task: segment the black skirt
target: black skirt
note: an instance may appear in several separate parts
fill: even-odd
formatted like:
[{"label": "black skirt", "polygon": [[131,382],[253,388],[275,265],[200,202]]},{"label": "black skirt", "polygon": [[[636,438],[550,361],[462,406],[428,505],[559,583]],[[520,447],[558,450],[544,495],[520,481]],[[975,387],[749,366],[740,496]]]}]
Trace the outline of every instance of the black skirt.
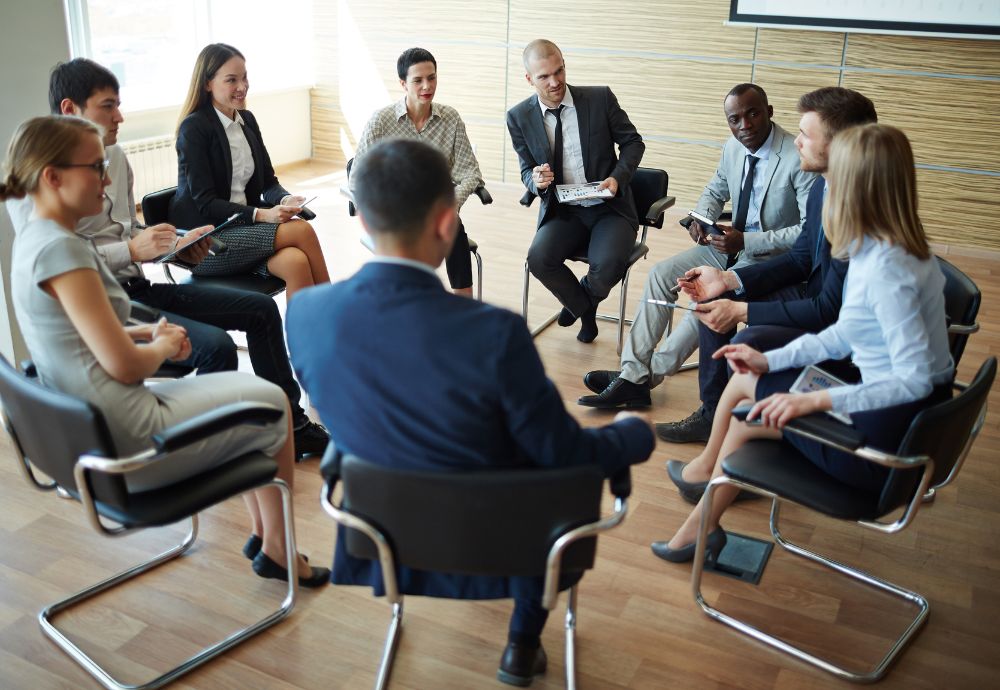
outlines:
[{"label": "black skirt", "polygon": [[207,257],[193,269],[193,274],[201,276],[218,276],[250,274],[266,277],[270,275],[266,263],[275,254],[275,239],[278,225],[273,223],[254,223],[249,225],[235,226],[220,230],[216,236],[229,247],[225,252]]}]

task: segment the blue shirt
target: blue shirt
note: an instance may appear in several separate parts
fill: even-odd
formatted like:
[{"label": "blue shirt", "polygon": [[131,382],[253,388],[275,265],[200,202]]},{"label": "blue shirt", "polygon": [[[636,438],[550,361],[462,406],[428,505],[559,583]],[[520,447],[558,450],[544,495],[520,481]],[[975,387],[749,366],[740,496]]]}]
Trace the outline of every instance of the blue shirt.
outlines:
[{"label": "blue shirt", "polygon": [[862,375],[862,383],[828,389],[835,412],[850,413],[882,408],[918,400],[930,394],[934,386],[952,381],[954,369],[948,345],[944,297],[945,279],[933,257],[923,261],[909,254],[901,247],[866,237],[856,252],[851,255],[845,283],[845,294],[838,321],[819,333],[804,335],[782,348],[766,353],[770,371],[777,371],[850,356]]}]

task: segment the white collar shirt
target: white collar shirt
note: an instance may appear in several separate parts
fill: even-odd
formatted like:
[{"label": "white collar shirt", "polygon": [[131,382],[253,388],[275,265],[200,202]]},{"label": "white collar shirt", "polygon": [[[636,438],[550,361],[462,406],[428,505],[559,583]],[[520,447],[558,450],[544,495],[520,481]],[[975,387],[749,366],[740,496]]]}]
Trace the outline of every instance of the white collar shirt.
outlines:
[{"label": "white collar shirt", "polygon": [[[760,211],[763,201],[766,176],[775,130],[772,124],[770,133],[761,146],[754,153],[744,147],[745,155],[741,180],[741,188],[749,167],[749,157],[753,156],[759,159],[754,171],[754,176],[744,232],[761,232]],[[738,210],[734,208],[734,218]]]},{"label": "white collar shirt", "polygon": [[[583,184],[587,182],[585,171],[577,113],[571,91],[567,85],[563,99],[560,104],[563,108],[560,117],[562,124],[562,163],[563,177],[562,184]],[[554,149],[556,122],[556,115],[539,98],[538,103],[541,111],[550,151]],[[589,206],[604,203],[601,199],[580,201],[566,202],[574,205]]]},{"label": "white collar shirt", "polygon": [[230,148],[232,163],[232,175],[230,197],[230,202],[243,205],[249,205],[246,196],[246,187],[255,170],[252,151],[243,128],[245,123],[237,110],[235,114],[235,119],[231,119],[216,108],[215,110],[225,130]]}]

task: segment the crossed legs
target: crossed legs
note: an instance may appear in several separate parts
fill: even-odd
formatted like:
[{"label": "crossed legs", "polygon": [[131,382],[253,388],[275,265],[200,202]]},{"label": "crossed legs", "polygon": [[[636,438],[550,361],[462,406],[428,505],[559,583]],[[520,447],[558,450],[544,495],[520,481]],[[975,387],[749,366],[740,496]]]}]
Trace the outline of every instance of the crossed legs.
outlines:
[{"label": "crossed legs", "polygon": [[311,225],[307,222],[300,219],[295,219],[279,225],[275,237],[274,254],[267,262],[268,271],[286,282],[286,291],[288,299],[300,289],[314,285],[329,282],[329,274],[317,236]]}]

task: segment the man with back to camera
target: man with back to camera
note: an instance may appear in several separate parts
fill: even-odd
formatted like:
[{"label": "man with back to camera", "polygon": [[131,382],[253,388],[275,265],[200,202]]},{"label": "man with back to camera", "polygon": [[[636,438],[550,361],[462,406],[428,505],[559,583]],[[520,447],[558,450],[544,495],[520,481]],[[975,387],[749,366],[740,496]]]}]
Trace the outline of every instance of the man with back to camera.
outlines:
[{"label": "man with back to camera", "polygon": [[[396,139],[375,144],[355,166],[355,201],[362,224],[375,241],[375,258],[344,282],[307,288],[291,299],[287,314],[288,340],[294,366],[339,451],[394,469],[425,471],[468,471],[599,464],[607,477],[650,456],[656,441],[647,422],[624,412],[612,425],[584,430],[566,411],[556,388],[547,377],[524,320],[512,312],[446,292],[435,271],[451,249],[457,229],[455,191],[447,161],[437,150],[419,141]],[[549,613],[541,605],[542,578],[463,576],[398,568],[401,593],[467,599],[515,598],[515,605],[497,678],[504,682],[525,687],[547,667],[540,636]],[[351,557],[337,536],[333,582],[372,586],[378,596],[384,594],[379,563]]]},{"label": "man with back to camera", "polygon": [[[638,218],[629,184],[641,160],[646,145],[608,87],[568,86],[563,55],[553,42],[541,38],[528,43],[522,54],[527,80],[537,92],[507,112],[507,126],[520,162],[521,177],[528,193],[540,197],[538,228],[528,253],[527,264],[530,271],[563,305],[557,324],[566,328],[580,319],[579,341],[589,343],[599,334],[596,322],[597,306],[623,276],[638,230]],[[556,185],[599,181],[599,189],[609,191],[610,197],[559,203],[556,197]],[[579,282],[565,263],[569,257],[580,254],[588,256],[588,273]]]},{"label": "man with back to camera", "polygon": [[[687,270],[703,264],[723,268],[734,262],[737,268],[756,263],[789,250],[798,236],[806,213],[806,200],[816,174],[802,169],[793,136],[772,120],[773,110],[762,87],[744,82],[733,87],[724,98],[724,113],[732,136],[727,140],[715,175],[705,188],[694,210],[713,221],[718,218],[727,202],[733,201],[734,226],[717,225],[721,234],[711,232],[692,217],[688,230],[697,246],[657,263],[651,270],[621,357],[621,371],[590,371],[584,378],[585,385],[595,393],[579,398],[579,405],[606,409],[650,406],[650,389],[677,372],[698,345],[698,325],[692,314],[686,314],[659,349],[656,348],[669,326],[677,296],[677,281]],[[650,304],[647,299],[655,299],[667,305]]]},{"label": "man with back to camera", "polygon": [[[707,439],[715,409],[728,380],[729,372],[725,360],[712,359],[710,355],[730,341],[746,343],[761,351],[777,348],[806,332],[815,333],[836,321],[840,310],[848,262],[830,259],[830,245],[823,232],[822,213],[829,145],[835,135],[846,128],[878,120],[872,101],[856,91],[839,87],[825,87],[805,94],[799,99],[800,131],[796,141],[804,170],[820,173],[809,194],[805,227],[790,252],[764,262],[724,271],[712,266],[701,266],[689,271],[681,281],[682,289],[699,303],[695,315],[699,320],[699,348],[703,354],[699,367],[700,409],[681,422],[657,424],[657,433],[663,439],[674,443],[697,442]],[[831,372],[843,378],[857,375],[850,368],[824,364],[838,369]],[[746,323],[749,327],[736,334],[737,323]],[[728,293],[730,297],[716,299]]]},{"label": "man with back to camera", "polygon": [[[280,386],[289,398],[293,417],[296,458],[323,454],[329,437],[324,427],[310,421],[300,404],[301,392],[292,375],[282,331],[281,316],[272,297],[249,291],[192,285],[151,284],[145,277],[140,263],[149,262],[175,248],[190,245],[178,256],[189,263],[198,263],[208,254],[208,242],[198,243],[197,238],[211,227],[198,228],[179,240],[173,226],[165,223],[143,228],[137,221],[133,190],[133,171],[122,148],[116,145],[119,126],[124,120],[120,107],[118,79],[108,69],[86,58],[77,58],[55,66],[50,76],[49,103],[52,114],[77,115],[101,127],[111,182],[105,190],[104,210],[98,215],[83,219],[75,231],[89,240],[132,300],[160,312],[170,322],[185,327],[192,345],[192,356],[178,364],[196,368],[199,374],[238,369],[236,347],[226,330],[246,331],[251,363],[256,374]],[[6,202],[16,231],[26,223],[32,211],[31,199]]]}]

